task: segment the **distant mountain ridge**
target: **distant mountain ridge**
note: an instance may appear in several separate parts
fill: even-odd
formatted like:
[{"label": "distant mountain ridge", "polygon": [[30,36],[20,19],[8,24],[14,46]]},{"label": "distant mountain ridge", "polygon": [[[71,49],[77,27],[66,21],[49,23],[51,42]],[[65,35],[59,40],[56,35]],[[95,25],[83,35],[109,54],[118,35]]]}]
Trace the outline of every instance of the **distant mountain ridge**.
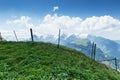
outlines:
[{"label": "distant mountain ridge", "polygon": [[[88,36],[90,35],[86,35],[84,38],[79,35],[74,35],[74,34],[67,36],[69,35],[63,34],[62,34],[60,38],[61,40],[60,44],[63,45],[76,49],[85,53],[87,54],[85,55],[91,56],[91,49],[92,43]],[[45,36],[39,36],[39,37],[35,35],[34,36],[34,40],[36,41],[40,41],[49,42],[57,44],[58,41],[57,38],[54,37],[54,35],[50,35],[43,37]],[[101,48],[97,48],[97,53],[99,56],[100,58],[102,56],[104,58],[110,55],[107,54],[103,54],[105,53],[101,50],[99,49]],[[98,58],[99,57],[95,58],[98,59]]]},{"label": "distant mountain ridge", "polygon": [[[66,45],[66,46],[70,47],[70,45],[76,45],[77,46],[82,45],[87,47],[88,43],[91,47],[92,42],[95,42],[96,43],[98,48],[100,49],[107,55],[115,57],[120,58],[120,44],[115,41],[113,41],[108,39],[102,38],[104,37],[99,37],[88,35],[86,34],[84,37],[80,35],[74,35],[74,34],[67,36],[69,35],[63,34],[62,34],[60,38],[61,38],[61,43],[62,45]],[[38,37],[39,36],[34,35],[34,40],[37,41],[51,42],[57,44],[57,38],[53,35],[48,35],[44,37],[43,35],[42,35]],[[75,46],[74,48],[76,48]]]},{"label": "distant mountain ridge", "polygon": [[[104,37],[99,37],[88,35],[87,34],[85,38],[84,36],[84,38],[79,35],[74,35],[74,34],[67,36],[69,35],[63,34],[62,34],[60,38],[61,38],[61,44],[63,45],[67,45],[68,43],[71,44],[76,44],[77,45],[82,43],[82,45],[85,45],[85,42],[83,41],[87,41],[91,43],[94,42],[96,43],[98,48],[99,48],[105,53],[111,56],[118,57],[120,57],[120,53],[119,55],[120,51],[120,44],[119,44],[116,42],[108,39],[102,38]],[[44,37],[43,35],[39,36],[34,35],[34,40],[37,41],[41,41],[48,42],[57,43],[57,38],[53,35],[48,35]]]},{"label": "distant mountain ridge", "polygon": [[[119,45],[117,42],[107,39],[106,39],[102,37],[98,37],[85,34],[86,35],[77,35],[73,34],[68,36],[69,35],[63,34],[60,37],[60,41],[61,39],[60,44],[63,45],[64,45],[68,47],[73,48],[80,51],[84,53],[88,56],[91,57],[91,50],[92,44],[93,42],[97,44],[96,55],[96,60],[100,61],[103,60],[112,59],[116,57],[118,59],[120,59],[120,49],[119,51],[120,47],[120,43]],[[50,42],[56,44],[58,43],[58,38],[53,35],[42,35],[38,37],[39,36],[34,35],[34,40],[37,41]],[[113,61],[111,65],[108,64],[110,63],[106,62],[104,63],[114,68],[115,68],[114,63]],[[118,60],[118,64],[120,65],[120,63]]]},{"label": "distant mountain ridge", "polygon": [[116,43],[120,44],[120,40],[115,40],[115,42],[118,42]]},{"label": "distant mountain ridge", "polygon": [[88,38],[89,40],[94,41],[101,50],[105,53],[111,56],[115,57],[120,58],[120,44],[119,44],[116,42],[108,39],[102,38],[104,37],[100,37],[90,36],[89,34]]}]

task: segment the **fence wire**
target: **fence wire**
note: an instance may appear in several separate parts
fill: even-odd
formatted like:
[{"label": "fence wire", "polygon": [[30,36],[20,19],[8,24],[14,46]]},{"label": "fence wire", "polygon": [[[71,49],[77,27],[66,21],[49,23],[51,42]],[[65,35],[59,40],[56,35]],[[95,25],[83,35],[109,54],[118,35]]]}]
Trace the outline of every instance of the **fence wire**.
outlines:
[{"label": "fence wire", "polygon": [[[30,30],[12,30],[14,31],[5,31],[1,32],[1,36],[4,40],[9,41],[17,41],[15,35],[16,34],[18,41],[31,41],[31,37]],[[58,34],[50,33],[52,34],[42,33],[40,31],[36,30],[33,29],[33,36],[36,41],[41,41],[48,42],[57,43],[58,38]],[[106,61],[102,60],[101,59],[102,63],[104,63],[109,66],[111,66],[114,70],[116,66],[115,65],[115,61],[113,60]],[[119,72],[120,70],[120,61],[118,58],[117,61],[118,67],[117,65]],[[89,49],[87,49],[83,47],[82,49],[87,50],[89,50],[90,52],[89,56],[90,55],[91,56],[91,48]],[[51,37],[54,37],[55,41],[50,40]],[[96,51],[96,56],[97,54],[97,49]],[[48,37],[47,38],[47,39],[44,38]],[[15,33],[13,32],[15,31]]]}]

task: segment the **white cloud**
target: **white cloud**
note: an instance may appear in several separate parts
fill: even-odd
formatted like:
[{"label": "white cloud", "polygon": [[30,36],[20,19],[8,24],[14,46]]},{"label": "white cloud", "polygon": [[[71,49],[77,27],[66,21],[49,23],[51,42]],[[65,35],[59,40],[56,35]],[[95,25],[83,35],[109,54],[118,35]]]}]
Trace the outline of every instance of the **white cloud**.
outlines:
[{"label": "white cloud", "polygon": [[52,16],[52,15],[49,14],[45,16],[42,22],[38,27],[39,29],[40,27],[40,31],[42,29],[46,30],[45,33],[49,33],[47,32],[51,33],[55,33],[56,34],[57,33],[59,28],[62,29],[62,30],[67,32],[68,33],[73,31],[74,32],[77,27],[78,27],[82,20],[78,17],[74,17],[64,16],[60,16],[56,15],[56,14]]},{"label": "white cloud", "polygon": [[27,16],[21,16],[20,19],[10,20],[7,21],[7,24],[17,24],[21,23],[22,24],[26,24],[31,18]]},{"label": "white cloud", "polygon": [[[31,18],[28,16],[20,16],[22,17],[17,17],[13,18],[13,17],[10,19],[6,21],[6,24],[5,29],[1,30],[0,31],[1,31],[4,38],[8,40],[15,40],[15,36],[13,32],[13,30],[15,30],[17,35],[19,39],[22,38],[29,38],[30,37],[30,33],[29,29],[32,28],[36,27],[35,26],[34,24],[30,23]],[[8,30],[5,30],[6,29]]]},{"label": "white cloud", "polygon": [[20,18],[12,20],[8,20],[7,19],[6,24],[10,26],[11,25],[12,25],[16,26],[16,30],[18,28],[19,30],[20,27],[23,28],[22,26],[24,26],[24,28],[34,28],[35,26],[31,23],[28,22],[32,19],[28,16],[21,16]]},{"label": "white cloud", "polygon": [[113,27],[115,28],[119,26],[120,25],[120,21],[116,19],[112,18],[114,17],[108,16],[102,16],[98,17],[92,16],[94,17],[87,18],[82,22],[81,26],[84,27],[85,27],[90,30],[96,30],[107,29]]},{"label": "white cloud", "polygon": [[58,6],[54,6],[53,9],[53,11],[59,10],[59,7]]},{"label": "white cloud", "polygon": [[[35,25],[33,24],[35,23],[30,23],[31,18],[27,16],[22,16],[18,19],[14,20],[9,20],[8,19],[7,24],[11,25],[16,24],[17,27],[20,24],[25,25],[26,29],[33,28],[35,34],[39,35],[44,34],[49,34],[58,35],[58,29],[61,29],[62,31],[62,33],[75,34],[91,34],[93,35],[105,37],[111,39],[119,39],[120,41],[120,37],[115,36],[120,34],[120,20],[114,18],[110,16],[105,16],[107,15],[98,17],[96,16],[90,17],[83,20],[82,18],[78,17],[63,16],[59,16],[56,14],[53,15],[47,14],[39,24]],[[26,34],[30,34],[28,33],[26,32]]]},{"label": "white cloud", "polygon": [[45,16],[42,22],[38,27],[38,29],[42,30],[43,32],[41,33],[52,33],[56,34],[57,33],[59,28],[63,30],[62,31],[65,33],[72,34],[79,34],[81,33],[86,34],[90,34],[98,36],[102,36],[108,38],[109,38],[113,39],[109,36],[107,36],[109,32],[111,36],[111,32],[114,39],[117,33],[120,34],[119,29],[120,31],[120,22],[119,20],[114,18],[110,16],[103,16],[97,17],[95,16],[84,19],[84,20],[79,17],[62,16],[59,16],[55,14],[56,15],[51,15],[49,14]]}]

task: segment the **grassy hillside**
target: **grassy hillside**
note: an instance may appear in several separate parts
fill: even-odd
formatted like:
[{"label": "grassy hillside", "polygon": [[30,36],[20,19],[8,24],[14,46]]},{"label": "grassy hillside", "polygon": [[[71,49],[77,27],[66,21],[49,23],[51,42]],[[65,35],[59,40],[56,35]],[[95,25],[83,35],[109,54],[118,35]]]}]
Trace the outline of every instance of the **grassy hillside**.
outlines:
[{"label": "grassy hillside", "polygon": [[96,62],[95,62],[89,58],[82,54],[82,53],[72,49],[64,47],[62,47],[59,49],[58,50],[57,45],[55,45],[48,43],[41,43],[23,42],[17,42],[19,43],[13,42],[0,42],[0,80],[119,80],[120,78],[120,73],[117,72],[113,70],[109,69],[103,65]]}]

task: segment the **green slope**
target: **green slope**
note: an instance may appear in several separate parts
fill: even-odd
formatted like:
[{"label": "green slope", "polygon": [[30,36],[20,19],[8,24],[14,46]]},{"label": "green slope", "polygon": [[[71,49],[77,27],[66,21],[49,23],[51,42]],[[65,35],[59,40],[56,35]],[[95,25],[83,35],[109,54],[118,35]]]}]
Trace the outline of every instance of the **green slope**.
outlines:
[{"label": "green slope", "polygon": [[59,50],[57,47],[57,45],[55,45],[48,43],[41,43],[23,42],[17,42],[19,43],[13,42],[0,42],[0,80],[119,80],[120,78],[120,73],[117,72],[108,68],[105,66],[94,61],[82,54],[82,53],[72,49],[65,47],[61,46]]}]

